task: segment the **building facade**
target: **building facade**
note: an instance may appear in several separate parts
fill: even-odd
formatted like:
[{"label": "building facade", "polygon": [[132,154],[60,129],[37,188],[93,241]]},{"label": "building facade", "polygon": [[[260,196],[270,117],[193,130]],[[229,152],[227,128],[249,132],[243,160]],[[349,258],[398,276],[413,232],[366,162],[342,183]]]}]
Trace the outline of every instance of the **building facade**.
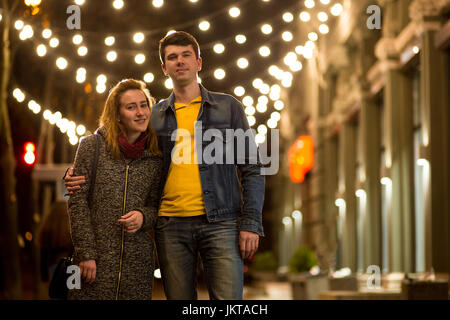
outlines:
[{"label": "building facade", "polygon": [[[284,205],[278,212],[280,265],[287,265],[289,257],[298,245],[304,244],[313,247],[319,258],[321,268],[335,270],[346,267],[355,272],[365,272],[370,265],[379,266],[384,273],[397,272],[426,272],[433,268],[436,273],[449,273],[450,150],[450,98],[450,0],[386,0],[358,1],[344,0],[342,14],[329,23],[330,33],[316,41],[313,58],[305,60],[303,70],[296,75],[293,85],[285,98],[287,107],[282,112],[280,131],[282,145],[291,145],[299,135],[313,136],[315,165],[302,184],[294,184],[289,179],[288,146],[281,150],[281,169],[273,184],[284,188],[275,201]],[[298,26],[298,32],[307,35],[310,30],[303,25]],[[301,212],[300,223],[291,214],[297,210]]]}]

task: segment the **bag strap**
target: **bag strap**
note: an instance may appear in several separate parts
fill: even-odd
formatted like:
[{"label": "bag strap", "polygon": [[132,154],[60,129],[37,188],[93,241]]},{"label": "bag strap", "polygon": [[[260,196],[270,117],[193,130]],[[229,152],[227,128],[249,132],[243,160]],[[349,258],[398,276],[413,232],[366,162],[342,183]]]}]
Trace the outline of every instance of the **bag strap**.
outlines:
[{"label": "bag strap", "polygon": [[92,165],[91,178],[89,189],[88,198],[88,205],[90,209],[92,205],[92,199],[96,177],[96,175],[99,153],[99,135],[95,131],[94,135],[96,139],[95,146],[95,150],[94,157]]}]

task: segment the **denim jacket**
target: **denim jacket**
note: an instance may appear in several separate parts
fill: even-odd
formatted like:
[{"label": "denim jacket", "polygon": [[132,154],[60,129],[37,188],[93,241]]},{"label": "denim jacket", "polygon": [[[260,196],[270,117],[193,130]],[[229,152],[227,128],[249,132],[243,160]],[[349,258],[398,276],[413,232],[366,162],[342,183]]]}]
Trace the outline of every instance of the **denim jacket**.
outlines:
[{"label": "denim jacket", "polygon": [[[265,179],[261,172],[262,165],[257,150],[256,155],[250,162],[251,154],[248,150],[253,146],[249,145],[253,143],[256,150],[253,134],[249,135],[250,139],[238,141],[235,136],[227,136],[227,131],[241,129],[245,132],[250,129],[241,103],[229,94],[210,92],[200,85],[202,101],[196,125],[196,148],[197,156],[207,149],[209,144],[228,143],[223,150],[232,145],[235,151],[232,155],[232,161],[199,161],[198,165],[202,191],[207,218],[210,222],[226,220],[232,218],[238,218],[240,230],[251,231],[263,236],[262,215]],[[161,199],[172,159],[172,151],[175,145],[175,137],[177,126],[176,115],[174,105],[175,97],[173,92],[168,98],[153,106],[151,119],[152,125],[158,136],[159,145],[163,155],[164,162],[162,178]],[[235,150],[246,147],[245,159],[237,156],[241,154]],[[214,129],[208,131],[218,133],[207,139],[204,133],[209,129]],[[197,135],[202,132],[202,139]],[[223,156],[225,160],[225,150]]]}]

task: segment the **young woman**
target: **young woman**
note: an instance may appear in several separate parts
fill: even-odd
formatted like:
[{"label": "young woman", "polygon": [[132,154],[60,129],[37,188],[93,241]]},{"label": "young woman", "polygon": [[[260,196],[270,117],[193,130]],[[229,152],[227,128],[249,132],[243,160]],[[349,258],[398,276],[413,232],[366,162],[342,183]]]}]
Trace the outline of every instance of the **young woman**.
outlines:
[{"label": "young woman", "polygon": [[[69,289],[69,299],[151,299],[154,267],[154,247],[152,238],[145,232],[152,228],[156,219],[162,167],[162,159],[158,148],[157,137],[150,124],[151,107],[154,102],[143,82],[131,79],[127,79],[119,82],[110,92],[100,119],[100,127],[96,133],[85,138],[80,142],[74,161],[74,175],[85,176],[87,182],[71,194],[69,201],[69,214],[72,240],[74,247],[74,263],[79,265],[81,277],[81,289]],[[90,181],[97,140],[99,149],[95,181]],[[91,182],[94,184],[92,194],[88,195]],[[89,195],[92,200],[88,206]]]}]

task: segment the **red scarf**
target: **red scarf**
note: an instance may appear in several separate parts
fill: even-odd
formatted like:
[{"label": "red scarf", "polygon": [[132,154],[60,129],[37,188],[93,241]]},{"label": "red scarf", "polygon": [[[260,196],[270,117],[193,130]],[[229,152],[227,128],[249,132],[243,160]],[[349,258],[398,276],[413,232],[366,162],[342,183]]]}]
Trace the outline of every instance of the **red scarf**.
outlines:
[{"label": "red scarf", "polygon": [[138,138],[135,142],[134,144],[129,143],[127,139],[121,134],[119,135],[118,139],[120,151],[123,153],[126,158],[131,159],[136,159],[140,157],[144,151],[146,147],[147,140],[147,136],[145,132],[143,132]]}]

